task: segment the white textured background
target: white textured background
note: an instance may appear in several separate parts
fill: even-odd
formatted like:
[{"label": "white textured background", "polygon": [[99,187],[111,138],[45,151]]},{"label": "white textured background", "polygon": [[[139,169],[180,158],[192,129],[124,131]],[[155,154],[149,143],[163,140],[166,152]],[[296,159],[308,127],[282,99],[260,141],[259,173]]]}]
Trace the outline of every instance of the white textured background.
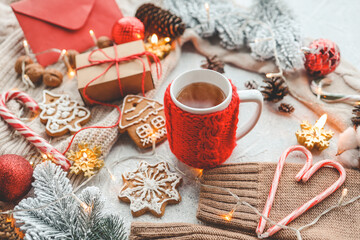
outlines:
[{"label": "white textured background", "polygon": [[[358,24],[360,23],[360,4],[359,0],[336,1],[286,0],[297,16],[302,27],[303,37],[320,38],[329,38],[338,44],[343,58],[347,60],[359,69],[360,65],[360,49],[359,45],[360,33]],[[266,103],[261,119],[253,131],[240,140],[228,162],[276,162],[286,148],[297,143],[294,133],[299,127],[300,121],[306,119],[313,123],[319,117],[288,95],[283,101],[292,104],[296,110],[292,115],[279,114],[276,105]],[[150,213],[134,219],[130,214],[129,204],[118,201],[117,193],[121,185],[121,174],[126,171],[135,169],[139,160],[129,160],[118,165],[111,170],[116,179],[115,183],[111,181],[106,171],[102,171],[89,185],[99,186],[107,200],[106,211],[120,213],[124,218],[127,228],[134,221],[167,222],[179,222],[198,223],[196,215],[198,196],[198,187],[193,180],[185,179],[179,189],[182,196],[182,202],[176,205],[167,206],[164,217],[160,218],[153,217]],[[162,102],[164,92],[170,81],[183,72],[199,67],[204,57],[196,53],[191,45],[185,45],[181,59],[172,73],[157,92],[156,99]],[[122,135],[119,139],[106,159],[107,166],[126,156],[134,156],[140,154],[128,136]],[[225,75],[233,80],[239,89],[244,89],[244,82],[253,79],[260,83],[262,77],[227,65],[225,69]],[[11,11],[7,5],[8,0],[0,0],[0,18],[1,26],[10,30],[19,26],[13,16],[9,17]],[[167,141],[157,148],[158,154],[166,157],[191,176],[188,168],[176,160],[169,150]],[[321,153],[315,153],[315,161],[321,160],[325,158],[335,158],[338,133],[333,137],[330,147]],[[134,0],[118,1],[125,15],[132,15],[140,2]],[[240,122],[246,121],[246,117],[251,111],[251,105],[241,108]],[[289,162],[304,162],[303,157],[299,154],[294,154],[289,157]],[[0,41],[6,37],[5,31],[0,31]],[[249,5],[252,1],[236,1],[243,5]],[[155,158],[151,162],[158,162]]]}]

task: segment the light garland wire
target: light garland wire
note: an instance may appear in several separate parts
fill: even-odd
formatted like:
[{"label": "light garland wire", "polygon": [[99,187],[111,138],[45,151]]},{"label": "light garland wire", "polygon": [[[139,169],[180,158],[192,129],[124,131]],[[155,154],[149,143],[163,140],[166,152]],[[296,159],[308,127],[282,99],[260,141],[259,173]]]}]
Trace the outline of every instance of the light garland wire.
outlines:
[{"label": "light garland wire", "polygon": [[[247,202],[240,199],[237,195],[233,193],[230,189],[201,183],[203,173],[203,169],[197,169],[198,175],[194,178],[189,176],[181,170],[174,164],[170,162],[163,156],[157,154],[155,140],[154,142],[150,154],[146,155],[140,155],[130,156],[124,157],[114,162],[111,166],[111,168],[122,162],[132,159],[142,159],[151,158],[160,159],[166,162],[174,168],[178,172],[186,178],[200,184],[202,186],[221,189],[227,191],[230,195],[234,197],[236,201],[233,208],[226,214],[221,215],[222,218],[227,221],[231,221],[233,215],[236,211],[239,206],[242,205],[246,206],[253,210],[257,215],[263,217],[267,221],[272,224],[276,225],[283,229],[288,229],[294,231],[296,236],[298,240],[302,240],[300,231],[310,227],[316,224],[320,218],[335,209],[341,207],[348,205],[360,199],[360,195],[353,198],[346,202],[342,202],[347,194],[347,189],[344,189],[340,198],[337,204],[328,208],[319,215],[310,223],[305,225],[298,228],[295,228],[280,224],[263,215],[258,209]],[[71,193],[67,194],[56,200],[45,205],[35,208],[29,209],[25,209],[11,210],[0,212],[0,214],[12,215],[13,213],[18,212],[35,211],[44,209],[68,197],[73,197],[80,205],[86,213],[90,214],[92,210],[92,206],[88,205],[79,199],[75,194],[77,191],[83,187],[95,177],[102,170],[100,169],[97,174],[90,177],[85,181],[75,188]],[[116,181],[114,177],[110,170],[104,164],[104,167],[107,171],[112,181]],[[259,235],[258,238],[260,239],[269,237],[266,232],[265,234]]]},{"label": "light garland wire", "polygon": [[[350,204],[360,199],[360,195],[353,198],[347,202],[343,203],[343,200],[347,193],[347,189],[343,190],[341,197],[338,203],[328,208],[319,215],[310,223],[298,228],[298,229],[284,225],[281,225],[265,216],[255,207],[245,201],[241,201],[241,199],[227,188],[209,185],[201,183],[201,180],[203,169],[199,169],[199,175],[195,179],[188,176],[176,166],[165,159],[162,160],[169,163],[172,167],[186,178],[193,180],[203,186],[217,188],[225,190],[237,200],[237,201],[231,211],[226,214],[222,215],[222,218],[230,222],[234,213],[240,205],[245,205],[252,209],[255,213],[263,218],[270,223],[278,226],[283,229],[289,229],[294,231],[298,240],[302,240],[300,231],[310,227],[317,223],[320,218],[336,208],[342,207]],[[80,201],[80,205],[84,208],[84,211],[89,212],[91,207],[80,200],[75,194],[79,189],[87,184],[91,179],[98,174],[95,174],[82,183],[70,193],[48,204],[32,209],[10,210],[2,212],[0,214],[5,214],[10,215],[16,212],[33,211],[44,209],[68,197],[74,197],[78,201]],[[265,25],[271,33],[271,37],[260,39],[256,39],[256,41],[268,41],[272,40],[275,63],[279,70],[277,73],[267,73],[266,77],[270,78],[275,77],[280,77],[287,81],[280,66],[280,62],[276,48],[276,43],[274,33],[271,27],[266,23],[258,21],[252,21],[252,22]],[[137,159],[149,158],[153,157],[158,158],[164,158],[160,155],[157,155],[156,150],[156,142],[153,141],[152,151],[149,155],[131,156],[125,157],[113,163],[112,167],[124,161],[136,158]],[[302,102],[312,105],[313,104],[299,97],[295,93],[290,93],[293,97]],[[115,179],[109,168],[104,165],[104,166],[113,182]],[[258,236],[259,239],[269,237],[266,233]]]}]

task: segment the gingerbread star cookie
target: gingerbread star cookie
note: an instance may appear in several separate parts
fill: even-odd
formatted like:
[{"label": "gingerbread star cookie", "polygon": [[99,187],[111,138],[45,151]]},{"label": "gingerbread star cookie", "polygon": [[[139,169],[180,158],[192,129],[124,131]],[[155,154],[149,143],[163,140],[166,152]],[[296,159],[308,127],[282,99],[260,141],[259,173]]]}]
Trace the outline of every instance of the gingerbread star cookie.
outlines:
[{"label": "gingerbread star cookie", "polygon": [[65,94],[55,94],[45,90],[43,92],[43,102],[39,105],[41,110],[40,117],[41,122],[46,125],[45,129],[47,134],[54,137],[61,136],[69,132],[73,134],[81,129],[82,125],[86,124],[90,119],[90,111],[84,107],[80,106],[78,102],[71,100],[69,96]]},{"label": "gingerbread star cookie", "polygon": [[166,134],[165,117],[163,105],[158,102],[151,99],[139,96],[133,95],[128,95],[123,99],[122,114],[121,120],[119,124],[119,128],[121,133],[127,131],[132,140],[136,143],[138,147],[143,148],[147,148],[152,146],[153,142],[160,143],[166,139]]},{"label": "gingerbread star cookie", "polygon": [[148,211],[157,217],[163,216],[167,204],[174,204],[181,201],[181,197],[177,189],[176,189],[181,182],[181,178],[178,174],[170,172],[168,165],[164,162],[152,165],[144,161],[141,161],[137,170],[123,174],[122,178],[124,184],[120,190],[119,199],[125,202],[130,202],[130,208],[133,216],[136,217],[141,215]]}]

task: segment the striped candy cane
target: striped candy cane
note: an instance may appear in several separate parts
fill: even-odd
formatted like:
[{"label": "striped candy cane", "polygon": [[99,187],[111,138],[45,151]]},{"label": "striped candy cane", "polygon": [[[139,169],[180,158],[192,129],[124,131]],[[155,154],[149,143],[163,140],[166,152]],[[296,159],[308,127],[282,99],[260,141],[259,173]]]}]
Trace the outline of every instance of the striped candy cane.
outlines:
[{"label": "striped candy cane", "polygon": [[39,111],[39,107],[37,103],[29,96],[21,91],[15,90],[11,90],[1,95],[0,104],[0,116],[11,126],[20,133],[30,142],[42,152],[42,153],[52,157],[54,162],[62,167],[62,168],[67,171],[71,165],[68,159],[44,139],[28,127],[9,111],[9,110],[6,106],[7,102],[12,99],[17,99],[24,103],[31,111],[35,113]]},{"label": "striped candy cane", "polygon": [[[344,182],[346,178],[346,172],[342,165],[332,160],[324,160],[317,163],[303,175],[302,180],[303,182],[307,182],[312,175],[318,170],[324,166],[331,166],[335,168],[339,171],[340,175],[339,179],[323,192],[307,202],[297,209],[295,210],[277,224],[284,225],[288,225],[292,221],[317,204],[322,201],[338,189]],[[279,226],[275,225],[269,229],[266,233],[260,235],[260,237],[265,238],[271,236],[277,232],[281,229]]]},{"label": "striped candy cane", "polygon": [[[269,194],[262,213],[264,216],[269,217],[270,212],[275,196],[280,179],[281,175],[285,162],[286,159],[289,154],[294,151],[300,151],[305,154],[306,158],[306,162],[304,166],[295,177],[297,181],[300,181],[301,179],[307,171],[311,168],[312,162],[312,155],[310,151],[303,146],[299,145],[295,145],[288,148],[281,156],[278,163],[273,180],[272,186],[271,186]],[[256,232],[259,237],[263,232],[265,228],[266,222],[266,221],[263,217],[260,217],[260,218]]]}]

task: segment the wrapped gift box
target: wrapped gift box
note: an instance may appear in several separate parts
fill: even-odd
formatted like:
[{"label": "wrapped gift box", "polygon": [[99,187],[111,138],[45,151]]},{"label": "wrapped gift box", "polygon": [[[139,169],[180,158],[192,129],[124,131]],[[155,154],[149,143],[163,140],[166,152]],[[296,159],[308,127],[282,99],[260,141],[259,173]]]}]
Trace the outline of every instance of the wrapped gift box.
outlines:
[{"label": "wrapped gift box", "polygon": [[[83,90],[89,82],[106,71],[105,73],[89,85],[86,90],[86,94],[93,100],[104,102],[109,102],[121,99],[128,94],[136,94],[142,92],[142,80],[144,65],[139,59],[124,61],[120,62],[118,67],[120,76],[121,85],[123,92],[123,96],[121,95],[117,72],[115,63],[107,72],[106,69],[112,62],[103,63],[98,65],[93,65],[89,61],[89,55],[91,52],[76,55],[76,64],[77,68],[82,68],[77,70],[78,85],[78,89],[86,105],[91,105],[90,104],[83,95]],[[139,40],[115,46],[119,58],[127,57],[132,55],[141,53],[145,51],[143,42]],[[141,57],[145,65],[145,73],[144,86],[145,92],[154,88],[154,84],[151,74],[149,63],[145,55]],[[109,59],[99,50],[92,53],[91,58],[93,60],[104,60]],[[114,46],[102,49],[110,58],[115,58],[115,49]]]}]

